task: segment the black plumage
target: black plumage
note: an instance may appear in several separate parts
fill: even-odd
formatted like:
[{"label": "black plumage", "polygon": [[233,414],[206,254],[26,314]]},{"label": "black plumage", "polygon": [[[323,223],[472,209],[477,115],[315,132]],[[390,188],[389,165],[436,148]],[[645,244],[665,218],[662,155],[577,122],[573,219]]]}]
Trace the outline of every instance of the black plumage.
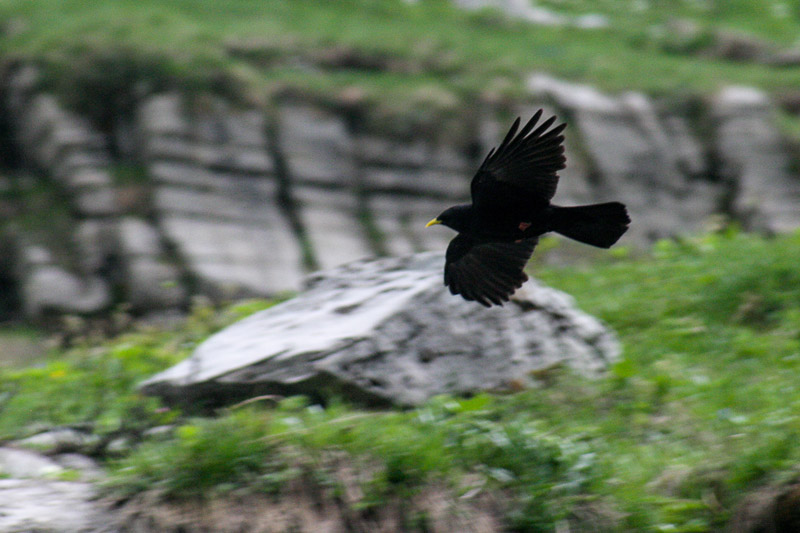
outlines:
[{"label": "black plumage", "polygon": [[558,171],[565,167],[563,124],[552,127],[557,117],[552,117],[539,124],[542,113],[539,109],[521,130],[518,117],[499,147],[490,151],[470,183],[472,203],[453,206],[429,222],[428,226],[441,223],[459,232],[448,246],[443,280],[452,293],[487,306],[503,304],[527,279],[524,268],[542,234],[552,231],[590,245],[607,248],[614,244],[626,231],[630,222],[625,206],[618,202],[570,207],[557,206],[550,203],[558,184]]}]

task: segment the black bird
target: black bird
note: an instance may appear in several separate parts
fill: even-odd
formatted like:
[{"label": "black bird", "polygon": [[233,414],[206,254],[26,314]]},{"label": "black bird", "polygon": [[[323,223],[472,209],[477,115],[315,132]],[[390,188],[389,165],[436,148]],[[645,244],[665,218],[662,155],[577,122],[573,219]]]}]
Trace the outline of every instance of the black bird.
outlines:
[{"label": "black bird", "polygon": [[565,161],[562,132],[567,124],[561,124],[550,129],[557,117],[553,116],[536,127],[543,113],[540,109],[519,132],[520,118],[516,120],[499,147],[491,150],[471,181],[472,203],[450,207],[426,225],[442,224],[459,232],[447,248],[443,281],[452,294],[461,294],[466,300],[478,302],[487,307],[503,304],[528,278],[523,270],[542,234],[553,231],[583,243],[607,249],[625,233],[630,222],[625,206],[618,202],[569,207],[561,207],[549,203],[557,188],[559,170],[565,168]]}]

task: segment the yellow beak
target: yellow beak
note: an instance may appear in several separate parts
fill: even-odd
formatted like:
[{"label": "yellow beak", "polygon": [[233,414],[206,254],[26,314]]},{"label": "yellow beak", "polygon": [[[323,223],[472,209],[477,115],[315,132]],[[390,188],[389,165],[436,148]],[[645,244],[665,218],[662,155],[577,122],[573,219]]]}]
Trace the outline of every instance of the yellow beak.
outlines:
[{"label": "yellow beak", "polygon": [[438,219],[438,218],[434,218],[426,224],[425,228],[435,225],[443,223]]}]

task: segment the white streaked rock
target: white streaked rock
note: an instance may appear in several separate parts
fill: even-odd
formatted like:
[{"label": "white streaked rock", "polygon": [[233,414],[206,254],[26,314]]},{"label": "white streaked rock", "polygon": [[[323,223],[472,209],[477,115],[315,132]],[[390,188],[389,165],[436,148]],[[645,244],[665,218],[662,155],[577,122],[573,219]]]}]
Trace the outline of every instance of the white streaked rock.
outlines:
[{"label": "white streaked rock", "polygon": [[562,363],[589,377],[600,373],[620,355],[616,338],[599,321],[575,308],[572,297],[530,280],[506,306],[488,309],[450,294],[442,284],[443,254],[431,253],[397,258],[356,262],[310,277],[308,290],[293,299],[253,315],[216,334],[200,345],[190,358],[142,383],[143,392],[164,397],[168,402],[215,402],[268,393],[302,393],[317,397],[344,392],[348,398],[415,406],[436,394],[470,394],[531,381],[530,373]]}]

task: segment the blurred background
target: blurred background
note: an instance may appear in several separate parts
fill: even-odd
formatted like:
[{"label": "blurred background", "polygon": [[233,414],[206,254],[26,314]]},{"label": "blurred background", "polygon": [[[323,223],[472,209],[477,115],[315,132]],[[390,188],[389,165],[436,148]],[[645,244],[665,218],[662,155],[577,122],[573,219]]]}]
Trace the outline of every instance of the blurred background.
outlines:
[{"label": "blurred background", "polygon": [[567,204],[619,199],[628,205],[635,222],[622,244],[645,249],[655,240],[706,231],[722,220],[765,233],[790,231],[800,223],[800,183],[796,175],[800,73],[796,6],[787,2],[525,2],[521,1],[312,3],[298,2],[174,2],[169,5],[117,2],[10,2],[3,10],[2,161],[3,219],[14,227],[4,232],[0,316],[38,318],[50,311],[92,313],[124,301],[137,313],[184,307],[190,295],[200,292],[218,298],[248,295],[270,296],[299,289],[303,273],[364,257],[444,248],[450,234],[424,230],[424,223],[454,201],[466,199],[472,172],[517,116],[528,117],[541,106],[567,121],[567,164],[556,201]]},{"label": "blurred background", "polygon": [[[374,441],[378,458],[365,469],[383,474],[342,483],[381,488],[342,513],[345,531],[401,531],[381,510],[399,504],[403,530],[430,531],[448,514],[419,506],[435,492],[480,531],[756,531],[767,523],[796,531],[800,490],[792,483],[798,472],[800,335],[800,2],[794,0],[292,0],[82,0],[0,1],[0,439],[16,442],[49,428],[80,428],[82,441],[48,451],[78,450],[101,463],[129,456],[143,433],[164,424],[185,429],[151,456],[136,456],[113,473],[126,495],[157,485],[167,494],[188,494],[198,478],[182,483],[152,458],[158,455],[189,463],[221,433],[244,431],[230,448],[252,459],[279,447],[311,453],[313,465],[289,458],[257,478],[274,489],[307,467],[316,472],[329,468],[331,448],[360,458]],[[306,434],[354,416],[349,407],[323,408],[295,399],[269,413],[247,414],[276,420],[268,449],[236,447],[251,438],[252,419],[215,418],[192,421],[135,393],[135,383],[185,356],[212,331],[301,290],[305,274],[363,258],[445,249],[452,233],[423,226],[446,206],[469,199],[469,182],[476,168],[518,115],[525,120],[541,107],[565,121],[567,161],[554,202],[565,205],[618,200],[629,206],[631,229],[610,253],[546,237],[531,262],[531,274],[575,297],[582,308],[598,316],[620,335],[624,356],[605,379],[593,383],[559,371],[542,377],[543,389],[510,398],[443,401],[422,418],[407,412],[369,423],[389,439],[346,426],[356,436],[304,441]],[[474,429],[476,441],[434,457],[407,448],[435,428],[431,449]],[[207,486],[253,484],[238,467]],[[482,478],[449,484],[452,469]],[[529,466],[539,460],[551,465],[545,474]]]}]

